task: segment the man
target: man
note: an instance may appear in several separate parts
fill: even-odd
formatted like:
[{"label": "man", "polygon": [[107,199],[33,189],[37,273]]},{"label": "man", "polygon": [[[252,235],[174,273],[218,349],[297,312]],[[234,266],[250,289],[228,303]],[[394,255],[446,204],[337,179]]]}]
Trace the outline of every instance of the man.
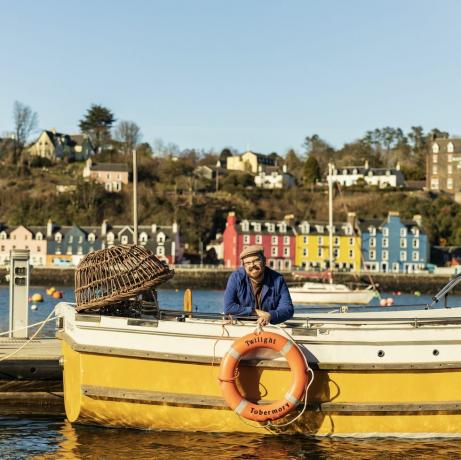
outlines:
[{"label": "man", "polygon": [[283,322],[291,318],[294,312],[292,301],[286,284],[282,276],[265,265],[266,260],[264,254],[263,247],[258,245],[252,245],[243,250],[240,255],[242,266],[230,275],[224,296],[224,313],[235,316],[244,316],[257,315],[259,324],[263,326],[269,323],[276,324]]}]

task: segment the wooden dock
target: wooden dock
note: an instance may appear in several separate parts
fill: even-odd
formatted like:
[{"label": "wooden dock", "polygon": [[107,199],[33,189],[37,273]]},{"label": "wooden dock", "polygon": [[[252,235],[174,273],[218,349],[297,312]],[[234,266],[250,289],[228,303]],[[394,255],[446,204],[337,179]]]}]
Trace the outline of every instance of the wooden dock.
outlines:
[{"label": "wooden dock", "polygon": [[[63,413],[62,372],[60,364],[61,346],[59,339],[49,338],[36,339],[30,342],[26,339],[11,339],[1,337],[0,342],[0,405],[3,414],[11,412],[34,413]],[[25,346],[17,352],[15,352],[23,346]]]}]

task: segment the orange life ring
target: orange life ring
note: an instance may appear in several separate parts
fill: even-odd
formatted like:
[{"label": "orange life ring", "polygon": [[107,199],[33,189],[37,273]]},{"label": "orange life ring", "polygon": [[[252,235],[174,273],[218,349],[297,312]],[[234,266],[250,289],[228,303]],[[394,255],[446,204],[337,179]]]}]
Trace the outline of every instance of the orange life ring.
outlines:
[{"label": "orange life ring", "polygon": [[[278,419],[284,416],[298,405],[304,393],[307,383],[307,368],[305,359],[296,345],[289,339],[279,334],[264,331],[259,334],[255,333],[246,335],[235,341],[221,361],[219,379],[224,398],[230,408],[243,417],[250,420],[261,422]],[[290,366],[292,377],[292,384],[290,389],[285,395],[284,399],[265,405],[259,405],[246,400],[240,393],[235,382],[236,369],[242,357],[250,351],[261,347],[275,350],[285,356]]]}]

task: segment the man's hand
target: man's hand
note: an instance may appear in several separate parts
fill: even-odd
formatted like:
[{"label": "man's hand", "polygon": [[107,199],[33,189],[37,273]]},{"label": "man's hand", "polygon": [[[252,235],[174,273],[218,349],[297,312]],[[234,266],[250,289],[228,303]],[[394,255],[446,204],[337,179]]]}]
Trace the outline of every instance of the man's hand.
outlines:
[{"label": "man's hand", "polygon": [[259,326],[263,326],[268,325],[271,319],[271,315],[270,313],[259,309],[255,309],[254,311],[258,316],[257,324],[261,325]]}]

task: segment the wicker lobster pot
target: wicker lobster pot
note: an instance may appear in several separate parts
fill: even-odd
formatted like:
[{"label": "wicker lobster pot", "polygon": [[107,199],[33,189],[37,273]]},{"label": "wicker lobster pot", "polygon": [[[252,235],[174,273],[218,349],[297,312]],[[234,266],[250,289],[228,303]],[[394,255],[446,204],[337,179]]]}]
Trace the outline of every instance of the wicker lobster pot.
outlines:
[{"label": "wicker lobster pot", "polygon": [[85,256],[77,267],[75,275],[75,292],[78,311],[101,308],[132,298],[166,281],[174,276],[174,271],[164,262],[158,259],[152,252],[141,246],[135,245],[119,245],[93,252]]}]

